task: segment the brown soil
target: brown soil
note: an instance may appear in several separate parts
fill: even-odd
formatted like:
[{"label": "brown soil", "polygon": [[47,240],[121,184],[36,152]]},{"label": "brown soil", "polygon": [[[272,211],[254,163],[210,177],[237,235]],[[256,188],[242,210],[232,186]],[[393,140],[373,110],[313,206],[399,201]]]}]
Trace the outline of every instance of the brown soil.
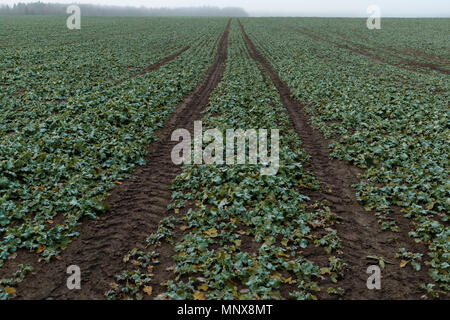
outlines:
[{"label": "brown soil", "polygon": [[[404,247],[415,252],[425,252],[425,247],[412,242],[407,233],[412,229],[410,221],[400,215],[393,216],[401,229],[400,233],[386,232],[381,232],[375,214],[366,211],[358,202],[355,195],[356,191],[351,186],[359,181],[357,176],[361,171],[345,162],[330,159],[328,146],[330,141],[326,140],[321,133],[313,128],[309,123],[309,116],[300,102],[292,98],[289,87],[279,79],[278,74],[268,61],[259,52],[246,33],[241,23],[243,35],[253,59],[257,61],[268,74],[278,90],[282,100],[283,105],[303,143],[303,147],[312,158],[307,169],[313,172],[322,185],[321,192],[312,192],[308,194],[312,200],[328,200],[332,211],[341,217],[341,223],[336,227],[338,236],[341,238],[344,249],[341,258],[350,266],[345,278],[337,284],[346,290],[342,299],[420,299],[423,293],[419,288],[420,284],[429,282],[427,269],[423,267],[420,272],[412,271],[411,267],[400,268],[398,259],[394,257],[400,247]],[[366,272],[368,266],[378,264],[366,256],[375,256],[382,257],[394,264],[386,264],[386,268],[382,272],[381,290],[367,290],[366,281],[369,276]],[[314,250],[307,257],[312,260],[323,260],[324,256],[323,251]],[[321,283],[323,287],[332,283]]]},{"label": "brown soil", "polygon": [[[189,49],[190,49],[190,46],[186,46],[186,47],[179,51],[171,55],[166,57],[155,63],[147,67],[143,68],[140,72],[136,73],[125,79],[123,79],[115,83],[114,86],[116,86],[124,82],[132,79],[138,76],[143,75],[149,72],[154,71],[158,69],[165,64],[173,60],[182,54]],[[130,67],[134,68],[131,65]]]},{"label": "brown soil", "polygon": [[[171,158],[171,151],[176,142],[171,142],[171,134],[175,129],[184,128],[193,131],[193,122],[201,119],[201,111],[207,106],[210,95],[219,82],[224,71],[227,54],[227,43],[231,20],[221,37],[216,60],[207,72],[204,80],[199,83],[191,95],[183,100],[161,130],[157,132],[158,140],[150,145],[147,165],[135,169],[133,176],[112,190],[106,202],[110,207],[110,211],[96,220],[83,219],[79,228],[80,237],[71,243],[58,259],[49,263],[36,263],[37,257],[33,254],[21,252],[16,260],[34,265],[35,269],[17,288],[17,298],[22,299],[105,299],[104,293],[110,288],[109,283],[114,282],[115,276],[122,272],[123,265],[122,258],[132,249],[145,247],[145,239],[151,233],[155,232],[160,221],[169,215],[167,207],[171,200],[171,192],[169,188],[173,179],[181,172],[181,168],[173,164]],[[155,281],[159,283],[170,277],[171,273],[163,271],[172,264],[173,249],[162,246],[160,261]],[[66,270],[69,265],[78,265],[81,269],[81,290],[68,290],[66,286]],[[155,296],[160,289],[157,285],[154,291]]]}]

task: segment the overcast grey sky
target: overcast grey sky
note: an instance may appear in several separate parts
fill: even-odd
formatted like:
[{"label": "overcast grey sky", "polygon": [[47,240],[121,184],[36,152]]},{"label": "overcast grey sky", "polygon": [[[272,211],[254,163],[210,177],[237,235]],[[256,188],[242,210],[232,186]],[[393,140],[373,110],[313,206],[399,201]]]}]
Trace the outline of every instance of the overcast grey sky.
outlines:
[{"label": "overcast grey sky", "polygon": [[[378,5],[381,9],[382,16],[443,16],[450,17],[450,0],[128,0],[40,0],[44,2],[71,3],[75,2],[80,3],[88,3],[108,5],[122,5],[156,7],[204,6],[217,6],[221,7],[232,6],[242,7],[252,15],[302,15],[309,16],[313,15],[318,16],[367,16],[366,9],[369,5]],[[19,2],[34,2],[38,0],[0,0],[0,4],[13,4]]]}]

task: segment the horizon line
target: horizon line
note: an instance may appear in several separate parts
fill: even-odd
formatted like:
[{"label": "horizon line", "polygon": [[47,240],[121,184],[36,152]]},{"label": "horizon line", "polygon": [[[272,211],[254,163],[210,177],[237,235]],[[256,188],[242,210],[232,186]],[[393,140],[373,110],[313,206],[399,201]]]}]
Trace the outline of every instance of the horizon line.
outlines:
[{"label": "horizon line", "polygon": [[[112,5],[104,4],[82,3],[75,1],[70,4],[114,8],[131,8],[140,9],[144,8],[150,10],[167,9],[175,10],[180,9],[189,9],[212,8],[223,10],[224,9],[242,9],[247,15],[247,17],[262,18],[280,18],[284,17],[289,18],[366,18],[369,16],[362,14],[363,15],[347,14],[343,13],[338,15],[334,15],[325,13],[295,13],[275,12],[272,14],[264,10],[248,10],[242,7],[230,6],[222,6],[224,7],[207,5],[199,6],[178,6],[174,7],[168,6],[152,7],[144,5],[139,6],[131,5]],[[450,18],[450,12],[445,15],[434,14],[424,15],[414,15],[410,14],[402,16],[403,15],[392,14],[382,15],[381,18],[403,18],[407,19],[422,18]],[[61,5],[69,5],[69,4],[58,2],[47,2],[37,0],[39,1],[31,1],[27,2],[19,1],[13,4],[0,4],[0,7],[11,7],[19,3],[27,4],[34,3],[52,4]]]}]

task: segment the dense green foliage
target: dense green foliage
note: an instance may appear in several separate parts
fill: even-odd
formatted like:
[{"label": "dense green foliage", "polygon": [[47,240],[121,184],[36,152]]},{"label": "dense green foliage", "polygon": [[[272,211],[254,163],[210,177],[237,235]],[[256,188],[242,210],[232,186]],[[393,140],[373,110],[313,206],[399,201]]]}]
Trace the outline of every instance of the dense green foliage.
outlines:
[{"label": "dense green foliage", "polygon": [[[212,53],[226,23],[226,19],[204,20],[177,19],[160,23],[160,19],[140,21],[131,19],[124,36],[123,27],[117,20],[89,19],[87,30],[77,35],[68,35],[72,40],[67,43],[67,31],[61,19],[54,18],[49,20],[23,20],[15,41],[22,50],[10,49],[2,52],[0,79],[3,87],[0,96],[1,109],[0,120],[1,141],[0,152],[0,263],[19,248],[37,251],[47,260],[65,248],[72,237],[77,236],[75,229],[80,218],[84,216],[94,217],[105,209],[102,202],[114,182],[126,176],[135,165],[143,164],[147,145],[155,139],[154,131],[160,128],[183,96],[191,91],[213,61]],[[177,50],[186,42],[193,46],[181,56],[157,70],[114,86],[104,79],[121,79],[129,75],[128,65],[145,66]],[[28,35],[36,24],[45,25],[34,41],[27,40]],[[142,33],[129,36],[141,27]],[[91,36],[95,36],[95,41],[85,41]],[[52,45],[42,46],[46,39]],[[108,29],[107,38],[101,35]],[[35,61],[44,61],[38,66]],[[114,59],[115,67],[110,66]]]},{"label": "dense green foliage", "polygon": [[[159,18],[83,18],[82,30],[67,30],[64,17],[0,17],[0,267],[20,249],[37,253],[45,262],[59,255],[78,234],[76,229],[82,216],[94,218],[108,209],[104,203],[109,190],[129,175],[136,166],[145,164],[146,149],[180,101],[191,92],[213,62],[227,19]],[[382,230],[409,232],[411,240],[428,246],[427,254],[413,252],[409,247],[395,249],[401,266],[418,272],[427,265],[432,282],[424,284],[424,290],[435,297],[450,290],[450,232],[448,221],[450,190],[448,171],[449,140],[450,44],[447,36],[450,19],[383,19],[382,30],[368,30],[363,19],[287,19],[241,19],[248,35],[290,88],[294,98],[302,102],[311,116],[311,123],[330,139],[331,156],[347,161],[364,170],[355,189],[358,199],[370,214],[376,213]],[[147,236],[147,248],[132,250],[123,260],[127,267],[105,296],[109,299],[143,298],[152,294],[153,268],[159,262],[161,244],[168,243],[174,247],[174,280],[164,283],[165,293],[157,298],[181,299],[259,299],[282,298],[315,299],[322,280],[331,280],[334,286],[326,289],[329,294],[344,294],[337,281],[345,275],[346,263],[341,257],[342,244],[335,229],[340,218],[324,203],[313,202],[305,193],[320,190],[319,181],[304,168],[311,158],[302,148],[300,139],[292,128],[273,83],[250,56],[237,22],[233,21],[229,38],[226,68],[220,83],[213,92],[203,118],[203,129],[280,129],[280,169],[275,176],[260,176],[261,165],[186,165],[172,184],[173,200],[169,207],[174,214],[163,219],[155,233]],[[5,299],[15,292],[15,287],[33,268],[21,264],[18,269],[0,277],[0,299]],[[188,46],[180,56],[149,73],[140,71]],[[303,253],[316,246],[322,247],[326,258],[318,262]],[[411,228],[401,231],[398,220],[402,214],[411,220]]]},{"label": "dense green foliage", "polygon": [[[294,97],[307,104],[314,125],[335,141],[331,145],[333,156],[347,160],[365,170],[357,187],[359,200],[369,209],[377,212],[382,229],[399,230],[392,212],[398,207],[405,216],[412,219],[414,227],[409,234],[413,239],[429,246],[429,257],[430,275],[445,291],[449,291],[450,275],[450,230],[448,226],[448,213],[450,209],[450,195],[448,171],[449,139],[449,106],[450,78],[446,72],[448,67],[450,43],[447,34],[450,19],[416,20],[383,19],[383,29],[372,31],[364,28],[364,21],[356,19],[340,20],[317,19],[265,20],[245,20],[247,31],[279,72],[280,76],[291,88]],[[425,64],[415,65],[405,61],[405,56]],[[440,70],[433,69],[437,65],[441,66]]]},{"label": "dense green foliage", "polygon": [[[188,210],[183,220],[163,221],[157,233],[150,236],[148,242],[152,245],[149,251],[157,250],[162,240],[172,242],[173,229],[184,223],[185,235],[174,246],[176,254],[174,258],[176,280],[167,282],[167,297],[171,299],[274,299],[284,298],[314,299],[319,287],[316,281],[324,274],[329,274],[335,283],[343,274],[345,265],[339,257],[340,241],[331,227],[338,219],[325,205],[317,203],[314,211],[312,201],[301,192],[301,188],[315,190],[319,188],[317,180],[302,167],[309,157],[301,148],[299,137],[291,128],[287,114],[283,112],[278,92],[267,76],[262,74],[257,63],[250,58],[238,24],[234,22],[231,29],[227,65],[221,81],[213,93],[203,121],[204,129],[216,128],[223,132],[229,129],[280,129],[280,171],[274,176],[260,176],[260,165],[190,165],[185,167],[172,186],[174,190],[172,207],[176,210]],[[327,264],[322,266],[315,264],[302,256],[302,249],[315,244],[324,247],[329,256]],[[129,281],[119,276],[118,280],[122,285],[115,284],[108,294],[110,298],[129,298]],[[127,273],[131,275],[142,274],[136,270]],[[283,294],[281,290],[287,286],[291,289]]]}]

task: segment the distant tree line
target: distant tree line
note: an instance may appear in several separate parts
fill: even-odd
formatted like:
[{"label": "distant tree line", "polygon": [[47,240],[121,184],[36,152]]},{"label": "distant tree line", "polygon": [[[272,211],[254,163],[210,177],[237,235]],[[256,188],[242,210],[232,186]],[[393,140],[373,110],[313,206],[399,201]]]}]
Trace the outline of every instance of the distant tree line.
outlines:
[{"label": "distant tree line", "polygon": [[[243,8],[234,7],[221,8],[215,7],[194,7],[172,8],[155,8],[137,7],[105,6],[89,4],[79,4],[73,3],[80,7],[82,15],[87,16],[219,16],[242,17],[249,16]],[[18,3],[11,6],[3,5],[0,6],[0,15],[67,15],[66,10],[69,4],[46,3],[38,2],[30,3]]]}]

